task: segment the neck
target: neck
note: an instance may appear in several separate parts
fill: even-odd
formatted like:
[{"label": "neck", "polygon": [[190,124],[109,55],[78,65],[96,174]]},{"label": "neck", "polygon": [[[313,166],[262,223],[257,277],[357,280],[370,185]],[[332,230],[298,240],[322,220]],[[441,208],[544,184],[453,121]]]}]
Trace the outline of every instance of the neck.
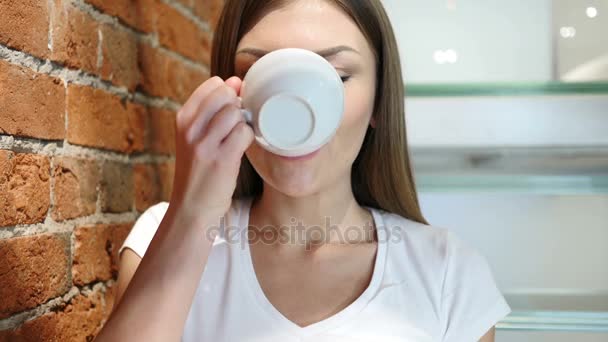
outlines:
[{"label": "neck", "polygon": [[303,196],[293,197],[280,192],[265,184],[262,196],[253,203],[250,213],[249,228],[254,231],[254,236],[265,239],[265,242],[279,245],[283,247],[312,249],[326,244],[359,243],[374,241],[374,222],[370,211],[357,204],[349,182],[342,182],[330,188],[326,188],[321,192]]}]

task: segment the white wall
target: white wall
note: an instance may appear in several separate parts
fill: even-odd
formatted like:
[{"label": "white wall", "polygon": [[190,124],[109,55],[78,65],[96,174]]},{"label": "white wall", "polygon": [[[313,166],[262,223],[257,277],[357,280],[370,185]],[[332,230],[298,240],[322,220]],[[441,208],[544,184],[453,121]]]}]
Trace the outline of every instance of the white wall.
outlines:
[{"label": "white wall", "polygon": [[[553,12],[554,20],[554,31],[556,35],[556,50],[559,75],[562,75],[562,79],[567,81],[608,80],[608,0],[587,0],[583,1],[561,0],[554,0]],[[571,38],[564,38],[557,34],[561,27],[575,27],[576,35]],[[598,14],[593,18],[588,17],[586,11],[587,7],[595,7]],[[583,73],[581,69],[587,66],[588,71]]]},{"label": "white wall", "polygon": [[422,194],[420,199],[423,211],[430,223],[451,229],[475,246],[485,255],[492,266],[499,286],[505,292],[519,291],[523,289],[571,289],[583,292],[595,289],[608,291],[608,195],[542,195],[482,193],[478,194]]},{"label": "white wall", "polygon": [[[451,82],[489,82],[504,81],[517,82],[550,80],[552,75],[551,13],[550,0],[516,0],[450,1],[457,4],[455,10],[450,10],[446,5],[449,0],[383,0],[397,36],[406,83]],[[457,63],[437,65],[432,57],[435,50],[451,48],[457,50],[459,57]]]}]

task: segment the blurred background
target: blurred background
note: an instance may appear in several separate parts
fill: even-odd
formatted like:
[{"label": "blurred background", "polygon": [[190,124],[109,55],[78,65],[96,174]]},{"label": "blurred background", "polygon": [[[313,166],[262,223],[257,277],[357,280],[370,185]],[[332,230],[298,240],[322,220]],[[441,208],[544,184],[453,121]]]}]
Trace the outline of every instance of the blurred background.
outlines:
[{"label": "blurred background", "polygon": [[608,0],[465,1],[461,0],[383,0],[396,31],[404,70],[407,130],[423,212],[432,224],[452,229],[482,252],[491,264],[496,279],[513,310],[512,314],[497,325],[497,342],[526,341],[608,341]]}]

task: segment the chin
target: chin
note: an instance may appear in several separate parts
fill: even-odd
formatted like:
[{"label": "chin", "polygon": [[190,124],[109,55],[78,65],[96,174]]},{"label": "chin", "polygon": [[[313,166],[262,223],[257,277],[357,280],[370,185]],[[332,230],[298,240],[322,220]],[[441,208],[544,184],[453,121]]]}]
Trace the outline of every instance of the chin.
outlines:
[{"label": "chin", "polygon": [[324,174],[320,171],[322,163],[322,155],[318,155],[313,158],[306,160],[287,160],[275,154],[260,148],[254,151],[248,155],[250,162],[254,168],[261,177],[266,185],[271,187],[277,191],[291,197],[301,197],[317,193],[321,179],[318,178]]}]

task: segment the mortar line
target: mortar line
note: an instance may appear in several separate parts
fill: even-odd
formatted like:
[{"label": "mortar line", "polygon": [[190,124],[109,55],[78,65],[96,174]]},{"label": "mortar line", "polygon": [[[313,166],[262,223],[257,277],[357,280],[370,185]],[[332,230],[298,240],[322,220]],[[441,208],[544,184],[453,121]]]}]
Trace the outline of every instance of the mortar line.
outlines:
[{"label": "mortar line", "polygon": [[54,11],[54,7],[53,0],[47,0],[47,7],[49,15],[49,26],[48,30],[47,47],[50,52],[54,51],[53,50],[53,38],[52,40],[53,34],[53,22],[55,14]]},{"label": "mortar line", "polygon": [[55,182],[55,177],[53,177],[54,168],[55,166],[55,162],[54,158],[49,158],[49,166],[50,164],[49,173],[49,206],[45,217],[45,221],[52,219],[51,214],[54,210],[54,194],[55,188],[54,190]]},{"label": "mortar line", "polygon": [[103,171],[103,161],[97,163],[95,163],[99,177],[98,182],[97,182],[95,191],[96,191],[95,215],[99,215],[102,214],[101,203],[101,197],[100,193],[102,188],[103,176],[104,178]]},{"label": "mortar line", "polygon": [[69,242],[67,253],[68,258],[67,263],[68,270],[67,272],[68,284],[72,284],[73,287],[73,280],[72,271],[73,263],[74,243],[73,244],[74,236],[74,229],[72,229],[72,231],[68,233],[65,234],[67,234],[68,244]]},{"label": "mortar line", "polygon": [[101,23],[110,25],[114,28],[127,32],[130,34],[135,36],[137,40],[148,44],[152,47],[156,48],[163,52],[180,61],[192,68],[197,69],[203,72],[209,72],[209,68],[205,65],[199,63],[187,57],[160,45],[157,35],[153,33],[145,33],[134,29],[124,24],[116,17],[111,16],[100,11],[90,4],[83,2],[83,0],[72,0],[74,5],[81,10],[90,15],[96,20]]},{"label": "mortar line", "polygon": [[151,154],[147,152],[137,152],[129,155],[118,152],[71,144],[66,140],[61,141],[40,139],[25,137],[16,137],[12,135],[0,134],[0,149],[10,150],[17,153],[32,153],[52,157],[62,156],[71,157],[78,159],[85,159],[106,160],[131,164],[144,163],[150,163],[155,164],[174,161],[176,156],[170,155]]},{"label": "mortar line", "polygon": [[91,226],[102,224],[112,225],[123,224],[131,224],[139,217],[140,213],[136,211],[128,211],[121,213],[97,213],[86,216],[70,219],[58,222],[49,217],[42,222],[31,224],[21,224],[13,226],[2,227],[0,230],[0,239],[5,239],[34,236],[44,234],[71,234],[76,227]]},{"label": "mortar line", "polygon": [[174,0],[160,0],[165,4],[170,6],[197,25],[198,28],[208,33],[212,33],[212,31],[209,24],[194,14],[191,9],[188,8],[184,5]]},{"label": "mortar line", "polygon": [[27,68],[35,72],[44,74],[62,80],[66,84],[73,84],[87,86],[103,90],[109,93],[134,102],[149,106],[177,111],[181,106],[181,104],[167,97],[156,97],[138,91],[131,93],[123,86],[117,86],[108,81],[104,80],[97,76],[85,72],[81,70],[70,69],[47,59],[44,60],[17,50],[15,50],[0,44],[0,60],[4,60],[12,64]]},{"label": "mortar line", "polygon": [[102,69],[104,60],[103,59],[103,33],[101,27],[98,27],[97,32],[98,36],[97,57],[97,70],[101,70]]},{"label": "mortar line", "polygon": [[106,281],[99,281],[84,285],[71,285],[67,292],[59,296],[50,299],[34,308],[30,309],[14,314],[14,315],[0,320],[0,331],[12,330],[20,327],[20,326],[28,321],[38,318],[58,308],[69,305],[74,298],[80,294],[87,296],[92,292],[99,289],[102,293],[106,292],[108,288],[114,286],[115,281],[111,279]]},{"label": "mortar line", "polygon": [[71,4],[85,13],[90,15],[98,22],[102,24],[106,24],[110,25],[115,28],[128,32],[136,36],[142,40],[151,40],[153,35],[138,30],[133,28],[132,27],[122,23],[118,17],[112,16],[101,11],[92,5],[81,0],[71,0]]}]

